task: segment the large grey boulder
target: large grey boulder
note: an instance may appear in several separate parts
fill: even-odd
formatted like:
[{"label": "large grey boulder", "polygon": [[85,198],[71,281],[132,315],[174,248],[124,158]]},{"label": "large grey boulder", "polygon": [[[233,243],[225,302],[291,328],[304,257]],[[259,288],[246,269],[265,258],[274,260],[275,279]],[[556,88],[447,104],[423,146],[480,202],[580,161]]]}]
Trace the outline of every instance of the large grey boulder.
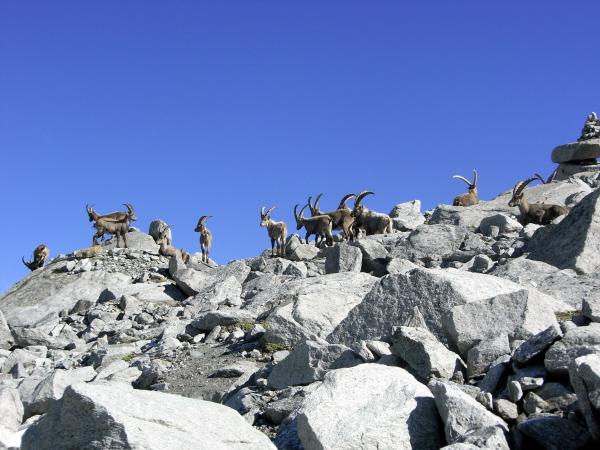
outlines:
[{"label": "large grey boulder", "polygon": [[[501,429],[505,432],[508,432],[508,426],[504,421],[490,412],[472,397],[464,392],[452,383],[433,380],[427,385],[435,397],[436,406],[445,425],[444,429],[447,442],[450,444],[463,441],[466,436],[474,432],[490,427],[497,427]],[[508,445],[504,439],[502,447],[508,449]]]},{"label": "large grey boulder", "polygon": [[547,416],[533,417],[519,423],[515,429],[524,436],[522,448],[539,448],[555,450],[574,450],[587,448],[591,448],[591,437],[587,430],[577,422],[552,415]]},{"label": "large grey boulder", "polygon": [[254,429],[233,409],[215,403],[158,392],[135,390],[124,384],[114,383],[109,385],[91,384],[78,384],[67,388],[62,399],[54,403],[49,412],[27,430],[22,441],[22,449],[50,450],[59,448],[116,449],[143,449],[177,450],[185,448],[213,450],[244,449],[276,449],[265,435]]},{"label": "large grey boulder", "polygon": [[292,346],[301,340],[317,338],[326,339],[340,322],[345,319],[351,309],[361,302],[363,298],[376,282],[377,278],[365,273],[345,272],[304,279],[289,284],[278,301],[284,302],[282,306],[276,308],[266,319],[266,331],[264,341]]},{"label": "large grey boulder", "polygon": [[548,226],[537,231],[529,243],[530,258],[543,261],[562,269],[570,268],[580,273],[586,274],[597,273],[600,268],[600,188],[587,195],[558,225]]},{"label": "large grey boulder", "polygon": [[588,354],[577,358],[569,365],[569,377],[578,399],[580,409],[584,417],[589,430],[595,440],[600,441],[600,354]]},{"label": "large grey boulder", "polygon": [[169,228],[167,223],[160,219],[155,219],[150,223],[149,227],[149,231],[148,233],[154,240],[156,242],[161,234],[166,230],[166,235],[168,239],[172,242],[172,231],[170,227]]},{"label": "large grey boulder", "polygon": [[498,214],[486,217],[482,220],[479,226],[481,233],[487,236],[492,236],[492,227],[497,227],[499,233],[507,233],[516,232],[520,231],[523,227],[517,220],[513,218],[506,214]]},{"label": "large grey boulder", "polygon": [[289,386],[306,385],[323,379],[326,373],[331,370],[356,366],[363,362],[352,350],[345,346],[337,344],[328,344],[322,341],[304,341],[298,345],[286,358],[274,366],[268,378],[268,385],[276,389],[282,389]]},{"label": "large grey boulder", "polygon": [[209,331],[218,326],[225,326],[243,323],[254,322],[255,318],[252,314],[244,310],[240,310],[236,308],[225,308],[217,310],[209,311],[199,313],[190,324],[193,327],[201,331]]},{"label": "large grey boulder", "polygon": [[10,330],[1,310],[0,312],[0,349],[4,349],[7,350],[11,348],[14,343],[14,339],[13,338]]},{"label": "large grey boulder", "polygon": [[555,324],[551,326],[539,333],[531,337],[517,347],[513,354],[513,360],[518,364],[523,365],[529,362],[529,361],[543,352],[558,339],[562,337],[563,334],[559,326]]},{"label": "large grey boulder", "polygon": [[6,387],[0,385],[0,446],[8,441],[11,435],[17,431],[23,419],[24,409],[17,389]]},{"label": "large grey boulder", "polygon": [[37,385],[32,394],[31,399],[26,402],[26,409],[32,414],[42,414],[48,411],[53,402],[61,398],[66,388],[71,384],[91,381],[97,376],[96,372],[92,367],[88,366],[70,370],[57,369],[52,372]]},{"label": "large grey boulder", "polygon": [[467,235],[466,228],[442,224],[434,225],[421,225],[411,232],[405,241],[400,241],[396,247],[391,250],[391,256],[410,259],[427,261],[434,256],[438,258],[443,259],[455,253],[460,247]]},{"label": "large grey boulder", "polygon": [[344,448],[351,449],[377,448],[381,450],[390,449],[437,449],[443,445],[439,420],[432,396],[428,389],[402,368],[371,364],[364,364],[353,368],[335,370],[328,373],[319,387],[307,397],[297,416],[297,428],[300,439],[305,450]]},{"label": "large grey boulder", "polygon": [[392,353],[408,363],[416,375],[424,379],[434,376],[440,378],[450,379],[453,375],[455,371],[460,369],[464,364],[457,354],[449,350],[442,344],[437,339],[431,332],[424,328],[401,326],[396,331],[392,337],[392,345],[391,349]]},{"label": "large grey boulder", "polygon": [[178,258],[171,258],[169,265],[169,270],[178,287],[186,294],[192,296],[214,288],[215,284],[222,282],[232,276],[241,284],[245,281],[249,274],[251,269],[242,261],[234,261],[224,266],[212,267],[204,264],[188,267]]},{"label": "large grey boulder", "polygon": [[591,160],[600,157],[600,139],[589,139],[591,140],[581,141],[559,145],[552,151],[551,158],[553,163],[565,163],[575,161]]},{"label": "large grey boulder", "polygon": [[325,266],[326,273],[351,272],[360,272],[362,265],[362,251],[357,247],[344,242],[333,247],[327,252]]},{"label": "large grey boulder", "polygon": [[[556,322],[552,310],[546,303],[552,303],[548,297],[533,290],[525,291],[517,284],[492,276],[455,270],[429,269],[418,268],[404,274],[387,275],[381,279],[365,297],[336,328],[327,340],[333,343],[341,343],[356,349],[361,340],[386,340],[392,335],[392,327],[406,325],[414,318],[415,308],[422,316],[428,329],[441,342],[454,351],[459,341],[463,357],[476,340],[486,339],[500,331],[512,336],[526,338]],[[467,317],[474,321],[473,327],[467,327]],[[455,311],[454,316],[448,316]]]},{"label": "large grey boulder", "polygon": [[388,215],[392,218],[394,229],[401,231],[406,231],[413,230],[424,223],[425,218],[421,212],[421,202],[418,200],[411,201],[395,205]]},{"label": "large grey boulder", "polygon": [[[151,235],[138,231],[131,231],[125,234],[127,242],[127,248],[133,250],[140,250],[150,254],[159,255],[159,246],[155,242]],[[113,249],[117,247],[117,240],[114,236],[104,243],[102,245],[105,250]],[[122,241],[120,245],[123,245]]]},{"label": "large grey boulder", "polygon": [[385,268],[387,264],[388,252],[385,246],[378,241],[376,237],[367,237],[359,240],[349,242],[349,245],[359,248],[362,253],[362,270],[368,272],[372,273],[377,276],[385,274],[386,270]]},{"label": "large grey boulder", "polygon": [[587,326],[575,327],[567,330],[562,339],[554,343],[545,354],[544,360],[544,364],[549,373],[554,375],[566,375],[570,364],[578,357],[593,353],[600,353],[600,324],[592,323]]},{"label": "large grey boulder", "polygon": [[490,366],[502,356],[510,354],[510,348],[508,336],[502,333],[489,339],[482,340],[468,350],[467,355],[467,374],[469,378],[485,374],[488,370]]},{"label": "large grey boulder", "polygon": [[64,310],[69,310],[80,300],[96,303],[104,291],[109,289],[117,291],[130,284],[132,279],[128,276],[120,273],[109,273],[101,270],[76,274],[57,273],[53,271],[54,264],[50,264],[43,269],[34,272],[16,284],[0,297],[0,310],[10,326],[33,327],[47,322],[54,323],[58,321],[58,314]]}]

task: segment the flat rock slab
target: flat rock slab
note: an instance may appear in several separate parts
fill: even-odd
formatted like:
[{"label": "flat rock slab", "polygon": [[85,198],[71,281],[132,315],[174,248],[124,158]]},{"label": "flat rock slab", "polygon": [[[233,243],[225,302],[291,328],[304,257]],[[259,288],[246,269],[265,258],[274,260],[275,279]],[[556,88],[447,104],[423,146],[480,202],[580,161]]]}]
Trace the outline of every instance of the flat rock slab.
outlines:
[{"label": "flat rock slab", "polygon": [[136,390],[123,384],[116,383],[105,385],[74,385],[67,388],[62,399],[54,403],[49,412],[36,423],[29,428],[23,437],[22,450],[48,450],[60,448],[113,449],[142,449],[171,450],[188,449],[224,450],[237,449],[252,450],[276,449],[267,436],[254,429],[233,409],[218,404],[159,392]]},{"label": "flat rock slab", "polygon": [[443,444],[442,429],[431,392],[404,369],[374,364],[364,364],[353,368],[331,371],[325,377],[323,382],[305,401],[297,417],[298,434],[305,450],[324,449],[377,449],[381,450],[416,449],[439,449]]},{"label": "flat rock slab", "polygon": [[557,163],[562,163],[574,161],[581,161],[593,159],[600,157],[600,139],[591,139],[586,141],[576,142],[560,145],[553,150],[551,156],[552,162]]}]

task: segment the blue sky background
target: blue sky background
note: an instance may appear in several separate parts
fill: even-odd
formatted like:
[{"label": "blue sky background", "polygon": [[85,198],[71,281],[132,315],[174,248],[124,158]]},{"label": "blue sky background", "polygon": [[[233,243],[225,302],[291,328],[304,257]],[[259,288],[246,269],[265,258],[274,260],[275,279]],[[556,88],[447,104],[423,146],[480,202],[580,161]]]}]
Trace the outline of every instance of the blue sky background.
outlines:
[{"label": "blue sky background", "polygon": [[387,212],[397,203],[419,198],[427,209],[449,201],[465,187],[450,176],[456,173],[468,175],[475,166],[480,171],[480,197],[489,199],[535,171],[548,175],[553,169],[549,154],[555,145],[577,139],[587,113],[598,108],[600,70],[598,22],[600,3],[587,1],[425,2],[308,1],[296,2],[266,1],[7,1],[0,2],[0,127],[2,218],[0,222],[0,292],[28,272],[19,259],[43,241],[55,256],[89,245],[93,233],[83,207],[92,202],[100,213],[118,210],[124,202],[133,203],[140,220],[134,224],[145,230],[152,219],[161,218],[174,225],[174,244],[196,252],[199,236],[192,231],[200,214],[213,214],[214,256],[218,262],[255,255],[269,244],[265,230],[258,227],[260,206],[278,205],[274,218],[293,222],[292,207],[310,195],[324,192],[323,207],[334,207],[344,193],[370,189],[377,193],[366,202],[370,208]]}]

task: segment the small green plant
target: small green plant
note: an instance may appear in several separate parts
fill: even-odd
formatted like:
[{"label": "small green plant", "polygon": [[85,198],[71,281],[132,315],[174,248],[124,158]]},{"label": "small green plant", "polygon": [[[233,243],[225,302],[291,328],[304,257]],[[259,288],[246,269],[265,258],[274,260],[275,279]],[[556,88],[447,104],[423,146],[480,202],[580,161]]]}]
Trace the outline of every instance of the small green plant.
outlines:
[{"label": "small green plant", "polygon": [[558,321],[569,321],[573,319],[575,317],[580,314],[580,311],[574,310],[573,311],[569,311],[559,312],[555,313],[555,316]]},{"label": "small green plant", "polygon": [[239,322],[223,327],[223,330],[227,332],[231,332],[235,329],[238,328],[244,331],[244,332],[248,332],[252,330],[255,324],[256,323],[250,322]]},{"label": "small green plant", "polygon": [[126,355],[121,358],[123,361],[128,362],[132,361],[137,355],[133,353],[131,353]]},{"label": "small green plant", "polygon": [[264,352],[269,353],[274,353],[281,350],[288,350],[289,348],[285,345],[281,343],[268,342],[264,342],[266,343],[263,343],[263,348]]}]

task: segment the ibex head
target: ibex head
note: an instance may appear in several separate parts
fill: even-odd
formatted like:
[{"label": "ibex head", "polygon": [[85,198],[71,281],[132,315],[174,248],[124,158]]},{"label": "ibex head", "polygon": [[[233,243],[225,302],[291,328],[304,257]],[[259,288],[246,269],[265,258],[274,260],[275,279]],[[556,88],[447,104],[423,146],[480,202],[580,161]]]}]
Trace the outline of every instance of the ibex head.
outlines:
[{"label": "ibex head", "polygon": [[276,207],[274,206],[270,208],[265,212],[265,207],[262,207],[260,213],[261,217],[260,224],[261,227],[266,227],[270,219],[270,214]]},{"label": "ibex head", "polygon": [[349,209],[346,203],[350,198],[356,197],[356,195],[354,194],[346,194],[340,201],[340,202],[337,209]]},{"label": "ibex head", "polygon": [[201,232],[202,230],[205,226],[206,220],[213,216],[208,216],[204,215],[199,218],[199,219],[196,227],[194,231],[197,232]]},{"label": "ibex head", "polygon": [[296,204],[294,208],[294,216],[296,220],[297,226],[297,230],[299,230],[303,227],[304,223],[304,217],[303,215],[304,211],[308,205],[308,204],[304,206],[301,210],[299,216],[297,212],[298,204]]},{"label": "ibex head", "polygon": [[469,180],[462,176],[458,175],[454,175],[453,178],[459,179],[463,181],[467,184],[469,191],[472,192],[477,190],[478,175],[476,170],[473,170],[473,182],[470,182]]},{"label": "ibex head", "polygon": [[514,186],[513,191],[512,197],[508,204],[509,206],[514,207],[519,206],[523,199],[523,192],[526,186],[533,181],[538,180],[544,182],[543,178],[539,175],[535,173],[535,176],[527,179],[523,181],[519,182]]},{"label": "ibex head", "polygon": [[90,223],[92,221],[94,221],[94,213],[93,206],[94,205],[90,206],[86,204],[86,210],[88,214],[89,219]]},{"label": "ibex head", "polygon": [[311,215],[318,215],[320,212],[319,207],[319,203],[321,198],[323,194],[321,192],[316,198],[314,204],[311,204],[312,197],[308,197],[308,206],[311,212]]},{"label": "ibex head", "polygon": [[355,217],[364,214],[367,209],[364,205],[361,204],[362,199],[366,196],[369,195],[374,195],[374,192],[370,191],[361,191],[356,197],[352,214]]},{"label": "ibex head", "polygon": [[124,204],[126,207],[128,211],[129,220],[132,221],[137,221],[138,219],[134,212],[133,206],[130,204]]}]

